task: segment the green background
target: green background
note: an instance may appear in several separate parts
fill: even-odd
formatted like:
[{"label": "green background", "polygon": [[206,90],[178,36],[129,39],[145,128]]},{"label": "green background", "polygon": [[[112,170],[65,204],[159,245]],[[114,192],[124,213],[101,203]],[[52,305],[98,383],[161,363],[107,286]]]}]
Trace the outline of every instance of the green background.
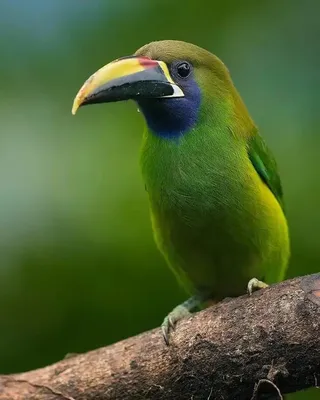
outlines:
[{"label": "green background", "polygon": [[[71,107],[74,96],[85,79],[100,66],[118,57],[131,54],[142,45],[152,40],[177,39],[193,42],[214,52],[225,62],[254,119],[277,157],[284,187],[292,240],[292,257],[288,276],[318,272],[320,260],[319,114],[320,95],[319,86],[319,23],[320,1],[235,1],[81,0],[0,0],[0,348],[0,373],[23,371],[57,361],[69,352],[84,352],[158,326],[167,312],[185,297],[158,252],[153,241],[148,212],[147,198],[139,170],[138,157],[143,121],[133,103],[118,103],[81,109],[76,118],[71,116]],[[315,399],[320,394],[315,392],[292,397],[296,399]]]}]

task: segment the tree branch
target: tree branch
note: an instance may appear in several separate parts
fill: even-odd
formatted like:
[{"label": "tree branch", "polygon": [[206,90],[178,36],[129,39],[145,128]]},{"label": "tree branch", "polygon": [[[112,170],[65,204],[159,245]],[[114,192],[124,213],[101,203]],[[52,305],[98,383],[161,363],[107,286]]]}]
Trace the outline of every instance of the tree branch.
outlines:
[{"label": "tree branch", "polygon": [[224,301],[180,322],[171,337],[170,347],[165,345],[159,328],[100,349],[65,359],[53,365],[33,371],[9,376],[0,376],[0,400],[136,400],[141,399],[192,400],[234,400],[281,399],[282,394],[316,386],[320,378],[320,274],[286,281],[255,293],[251,297],[245,296]]}]

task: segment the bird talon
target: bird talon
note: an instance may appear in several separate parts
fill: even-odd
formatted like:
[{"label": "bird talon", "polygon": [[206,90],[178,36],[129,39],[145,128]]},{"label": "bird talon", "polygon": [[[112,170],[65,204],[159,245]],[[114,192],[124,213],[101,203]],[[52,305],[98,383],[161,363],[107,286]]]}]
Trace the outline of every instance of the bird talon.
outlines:
[{"label": "bird talon", "polygon": [[175,322],[173,321],[172,317],[169,316],[168,318],[168,322],[171,329],[174,330],[175,326]]},{"label": "bird talon", "polygon": [[174,330],[175,324],[174,320],[172,319],[170,315],[168,315],[164,320],[161,326],[162,334],[165,342],[168,347],[169,343],[169,336],[170,330]]},{"label": "bird talon", "polygon": [[260,281],[256,278],[252,278],[248,283],[247,288],[248,295],[251,296],[254,291],[268,287],[269,285],[262,281]]},{"label": "bird talon", "polygon": [[161,326],[162,334],[164,338],[166,344],[169,345],[169,339],[170,331],[174,331],[177,322],[182,319],[191,315],[190,311],[183,305],[179,305],[170,312],[168,316],[166,316]]},{"label": "bird talon", "polygon": [[162,335],[167,346],[169,345],[168,330],[168,326],[163,323],[161,328],[162,332]]}]

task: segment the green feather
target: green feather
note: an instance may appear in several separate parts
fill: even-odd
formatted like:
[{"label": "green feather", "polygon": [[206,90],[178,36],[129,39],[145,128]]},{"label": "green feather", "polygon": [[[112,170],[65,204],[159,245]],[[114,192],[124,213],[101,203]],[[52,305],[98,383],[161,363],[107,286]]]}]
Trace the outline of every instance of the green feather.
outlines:
[{"label": "green feather", "polygon": [[279,174],[277,168],[277,164],[275,159],[262,137],[257,133],[252,136],[249,140],[248,145],[248,152],[249,158],[253,165],[255,169],[261,178],[269,188],[277,199],[281,206],[284,211],[283,193],[282,186]]}]

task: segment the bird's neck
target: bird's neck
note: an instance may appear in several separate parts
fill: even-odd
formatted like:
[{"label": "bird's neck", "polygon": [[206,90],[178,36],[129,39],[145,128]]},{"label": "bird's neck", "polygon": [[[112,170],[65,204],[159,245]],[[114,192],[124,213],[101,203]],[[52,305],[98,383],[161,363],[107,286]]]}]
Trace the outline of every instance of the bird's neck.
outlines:
[{"label": "bird's neck", "polygon": [[241,165],[239,158],[243,158],[246,144],[240,145],[229,131],[222,132],[220,128],[217,132],[210,130],[205,125],[200,128],[195,128],[175,140],[159,137],[147,129],[144,135],[140,158],[143,177],[150,197],[157,201],[175,201],[179,196],[179,201],[184,197],[203,199],[205,201],[205,196],[216,187],[224,185],[226,177],[233,173],[236,177]]}]

